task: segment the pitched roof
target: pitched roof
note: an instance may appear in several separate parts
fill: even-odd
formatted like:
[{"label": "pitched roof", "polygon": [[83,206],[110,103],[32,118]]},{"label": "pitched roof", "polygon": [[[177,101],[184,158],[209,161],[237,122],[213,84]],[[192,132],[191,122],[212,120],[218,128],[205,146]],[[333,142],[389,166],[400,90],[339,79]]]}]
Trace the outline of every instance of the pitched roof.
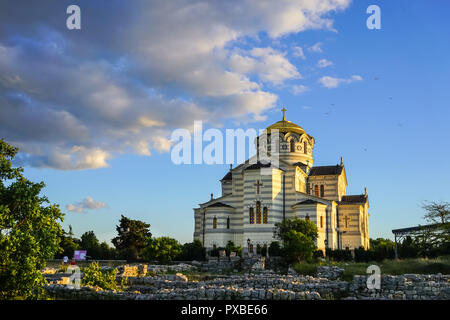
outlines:
[{"label": "pitched roof", "polygon": [[230,170],[220,181],[228,180],[232,180],[232,174]]},{"label": "pitched roof", "polygon": [[235,208],[231,206],[222,202],[217,202],[208,206],[206,206],[206,208],[215,207],[224,207]]},{"label": "pitched roof", "polygon": [[279,168],[274,166],[270,163],[263,164],[263,163],[259,161],[255,164],[251,165],[244,170],[251,170],[263,168],[274,168],[282,170],[282,169]]},{"label": "pitched roof", "polygon": [[294,166],[296,166],[300,167],[306,174],[308,166],[303,163],[299,162],[293,163]]},{"label": "pitched roof", "polygon": [[339,175],[342,173],[343,167],[340,165],[337,165],[333,166],[320,166],[312,167],[310,171],[309,176],[331,175]]},{"label": "pitched roof", "polygon": [[305,204],[314,204],[319,203],[321,202],[311,199],[306,199],[308,200],[304,200],[297,203],[293,205],[293,206]]},{"label": "pitched roof", "polygon": [[341,199],[341,203],[348,203],[346,204],[355,203],[364,203],[366,202],[368,198],[366,195],[362,194],[360,195],[347,195],[342,197]]}]

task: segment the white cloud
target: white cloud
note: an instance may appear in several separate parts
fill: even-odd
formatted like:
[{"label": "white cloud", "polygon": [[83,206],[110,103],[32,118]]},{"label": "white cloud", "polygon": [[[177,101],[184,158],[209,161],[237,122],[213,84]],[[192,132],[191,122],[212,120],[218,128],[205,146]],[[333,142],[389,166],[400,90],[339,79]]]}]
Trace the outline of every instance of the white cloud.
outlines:
[{"label": "white cloud", "polygon": [[66,208],[68,211],[75,212],[79,213],[84,212],[87,210],[94,210],[107,207],[108,206],[104,203],[100,201],[94,201],[92,197],[88,196],[87,197],[80,202],[79,202],[75,204],[68,204],[67,203]]},{"label": "white cloud", "polygon": [[322,43],[320,42],[315,43],[313,46],[312,46],[307,49],[312,52],[321,53],[323,52],[322,47]]},{"label": "white cloud", "polygon": [[330,61],[326,59],[322,59],[318,61],[317,65],[319,68],[323,68],[333,65],[333,62]]},{"label": "white cloud", "polygon": [[[275,43],[285,41],[283,36],[311,29],[332,29],[331,13],[348,8],[350,0],[294,0],[264,1],[244,0],[216,1],[202,0],[150,1],[136,0],[132,7],[128,3],[111,2],[107,11],[89,1],[79,0],[82,10],[97,18],[89,20],[89,32],[77,33],[62,29],[59,19],[41,19],[45,16],[60,16],[60,8],[49,3],[31,3],[25,11],[12,0],[3,0],[0,12],[0,130],[0,136],[22,148],[18,158],[25,165],[70,170],[106,167],[111,157],[130,152],[149,156],[155,150],[165,153],[171,147],[167,141],[173,129],[182,127],[189,128],[195,119],[218,124],[227,119],[242,121],[257,121],[264,118],[264,113],[275,105],[277,98],[268,85],[281,85],[288,80],[301,78],[300,73],[283,52],[273,49]],[[269,34],[269,43],[266,48],[237,49],[241,43],[262,33]]]},{"label": "white cloud", "polygon": [[303,93],[309,90],[309,88],[307,86],[303,85],[293,85],[292,88],[292,92],[294,95],[298,95]]},{"label": "white cloud", "polygon": [[285,81],[291,79],[301,78],[300,74],[294,65],[289,62],[284,53],[282,53],[270,47],[265,48],[254,48],[248,52],[244,52],[246,56],[236,53],[232,54],[229,60],[230,69],[237,73],[252,74],[258,75],[261,80],[276,85],[280,85]]},{"label": "white cloud", "polygon": [[322,84],[324,87],[329,88],[337,88],[340,84],[344,83],[348,84],[357,81],[361,81],[363,80],[361,76],[357,75],[354,75],[349,78],[345,79],[346,78],[336,78],[328,76],[324,76],[317,81]]},{"label": "white cloud", "polygon": [[293,49],[293,55],[294,57],[298,57],[304,60],[306,59],[306,55],[305,57],[303,49],[299,46],[295,46]]}]

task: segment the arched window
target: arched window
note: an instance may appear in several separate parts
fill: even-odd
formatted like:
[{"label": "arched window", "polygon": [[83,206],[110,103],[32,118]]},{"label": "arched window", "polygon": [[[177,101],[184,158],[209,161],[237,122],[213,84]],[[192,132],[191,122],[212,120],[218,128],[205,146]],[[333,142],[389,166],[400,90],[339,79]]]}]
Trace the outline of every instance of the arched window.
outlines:
[{"label": "arched window", "polygon": [[217,219],[215,216],[213,219],[213,229],[216,229],[217,227]]},{"label": "arched window", "polygon": [[290,152],[295,152],[295,143],[294,139],[291,139],[290,142]]},{"label": "arched window", "polygon": [[261,205],[260,201],[257,201],[256,204],[256,222],[257,224],[261,224]]},{"label": "arched window", "polygon": [[315,191],[315,196],[318,197],[320,196],[319,191],[319,185],[315,185],[314,189]]},{"label": "arched window", "polygon": [[230,229],[230,219],[231,218],[227,217],[227,229]]},{"label": "arched window", "polygon": [[305,140],[303,143],[304,154],[307,154],[307,143]]},{"label": "arched window", "polygon": [[252,206],[249,210],[249,224],[254,224],[254,209]]},{"label": "arched window", "polygon": [[320,197],[324,197],[324,185],[321,185],[320,188]]},{"label": "arched window", "polygon": [[263,209],[263,222],[264,224],[268,224],[268,209],[269,208],[265,207]]},{"label": "arched window", "polygon": [[320,216],[320,228],[323,228],[323,216]]}]

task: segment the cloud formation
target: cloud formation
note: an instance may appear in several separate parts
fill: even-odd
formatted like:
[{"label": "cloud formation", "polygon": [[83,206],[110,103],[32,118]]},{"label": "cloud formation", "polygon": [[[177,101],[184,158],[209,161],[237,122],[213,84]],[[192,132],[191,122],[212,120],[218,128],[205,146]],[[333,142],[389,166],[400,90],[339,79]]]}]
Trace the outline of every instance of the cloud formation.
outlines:
[{"label": "cloud formation", "polygon": [[86,210],[94,210],[107,207],[108,206],[104,203],[100,201],[94,201],[92,197],[88,196],[87,197],[80,202],[79,202],[75,204],[69,204],[65,206],[68,211],[75,212],[79,213],[86,212]]},{"label": "cloud formation", "polygon": [[330,61],[326,59],[322,59],[318,61],[317,66],[320,68],[324,68],[332,65],[334,64]]},{"label": "cloud formation", "polygon": [[307,86],[303,85],[293,85],[292,88],[292,92],[294,95],[298,95],[303,93],[309,90],[309,88]]},{"label": "cloud formation", "polygon": [[320,78],[318,81],[320,83],[325,87],[330,89],[333,88],[337,88],[340,84],[344,83],[346,84],[351,83],[357,81],[361,81],[363,80],[361,76],[358,75],[354,75],[349,78],[336,78],[329,76],[325,76]]},{"label": "cloud formation", "polygon": [[308,48],[308,52],[309,51],[317,53],[322,53],[323,51],[322,47],[322,43],[320,42],[318,42],[316,43],[312,46]]},{"label": "cloud formation", "polygon": [[[108,160],[121,153],[134,153],[148,156],[155,152],[167,152],[170,147],[170,132],[177,127],[190,128],[196,119],[213,124],[229,119],[240,121],[256,121],[264,118],[263,114],[276,105],[277,95],[269,91],[271,86],[279,86],[290,80],[301,78],[301,73],[275,45],[283,36],[311,29],[332,29],[331,13],[347,8],[351,0],[214,1],[210,0],[136,1],[132,4],[113,0],[102,6],[87,0],[77,1],[82,13],[82,29],[69,31],[65,25],[66,9],[72,2],[66,0],[35,2],[20,7],[14,0],[4,0],[0,5],[0,136],[21,149],[18,159],[23,165],[70,170],[96,169],[108,166]],[[262,33],[266,33],[274,45],[262,47],[250,44]]]}]

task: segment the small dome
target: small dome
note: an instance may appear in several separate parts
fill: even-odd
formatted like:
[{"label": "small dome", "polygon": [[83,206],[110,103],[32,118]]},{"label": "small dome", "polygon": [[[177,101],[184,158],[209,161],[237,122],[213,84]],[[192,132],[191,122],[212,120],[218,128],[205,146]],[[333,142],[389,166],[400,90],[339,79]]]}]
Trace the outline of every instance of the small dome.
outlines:
[{"label": "small dome", "polygon": [[283,118],[282,120],[275,123],[266,128],[266,133],[269,134],[271,133],[271,130],[275,130],[275,129],[282,133],[293,132],[297,133],[301,135],[305,133],[305,130],[296,124],[286,120],[285,117],[285,112],[287,111],[284,107],[281,111],[283,112]]},{"label": "small dome", "polygon": [[275,130],[275,129],[282,133],[293,132],[300,134],[301,134],[305,133],[304,129],[299,126],[296,124],[286,120],[282,120],[273,124],[266,128],[267,135],[271,133],[271,130]]}]

